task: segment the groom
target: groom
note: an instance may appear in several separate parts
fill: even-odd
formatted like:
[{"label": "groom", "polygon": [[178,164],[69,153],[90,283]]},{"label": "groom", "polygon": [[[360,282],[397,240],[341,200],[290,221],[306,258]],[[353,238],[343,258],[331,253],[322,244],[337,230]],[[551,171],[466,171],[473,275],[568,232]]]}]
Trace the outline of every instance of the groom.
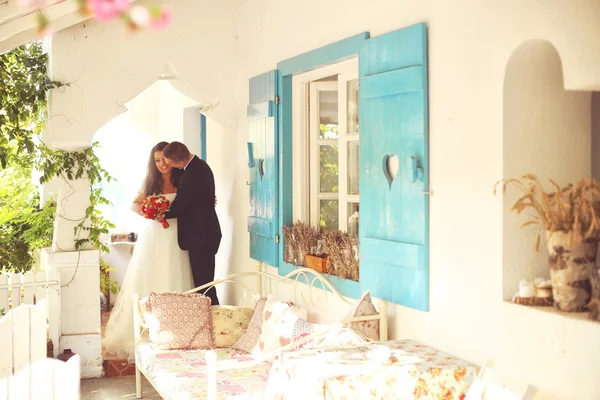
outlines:
[{"label": "groom", "polygon": [[[215,185],[213,173],[207,163],[191,153],[185,145],[179,142],[172,142],[163,149],[164,160],[171,166],[185,171],[181,177],[177,189],[177,195],[164,218],[178,218],[178,242],[181,250],[188,250],[195,287],[201,286],[214,280],[215,264],[215,255],[218,250],[222,236],[219,221],[215,209]],[[214,287],[205,294],[211,298],[211,305],[220,305]]]}]

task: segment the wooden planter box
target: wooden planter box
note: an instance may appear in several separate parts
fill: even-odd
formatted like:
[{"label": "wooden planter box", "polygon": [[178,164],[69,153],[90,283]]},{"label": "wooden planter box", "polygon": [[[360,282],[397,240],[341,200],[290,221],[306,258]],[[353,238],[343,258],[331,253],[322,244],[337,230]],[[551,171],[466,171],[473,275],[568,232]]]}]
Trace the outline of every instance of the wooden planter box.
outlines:
[{"label": "wooden planter box", "polygon": [[327,256],[305,255],[305,266],[310,269],[312,269],[320,273],[327,273]]}]

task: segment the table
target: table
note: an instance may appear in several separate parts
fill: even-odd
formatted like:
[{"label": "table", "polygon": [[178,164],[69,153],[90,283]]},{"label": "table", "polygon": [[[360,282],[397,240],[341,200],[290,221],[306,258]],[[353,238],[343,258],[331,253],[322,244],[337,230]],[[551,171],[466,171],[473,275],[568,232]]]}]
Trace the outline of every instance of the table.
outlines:
[{"label": "table", "polygon": [[270,399],[403,399],[463,400],[477,373],[477,368],[472,364],[411,340],[394,340],[381,343],[338,347],[326,347],[310,349],[299,349],[287,352],[274,361],[267,386],[265,398]]}]

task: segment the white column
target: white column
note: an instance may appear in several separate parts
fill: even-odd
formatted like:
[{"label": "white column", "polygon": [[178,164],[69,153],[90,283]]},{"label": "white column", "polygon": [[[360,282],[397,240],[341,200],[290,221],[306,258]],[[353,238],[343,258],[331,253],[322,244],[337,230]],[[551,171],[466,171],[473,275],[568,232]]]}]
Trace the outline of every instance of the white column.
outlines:
[{"label": "white column", "polygon": [[100,256],[98,250],[56,252],[50,249],[45,249],[41,256],[41,267],[48,271],[56,271],[60,274],[61,290],[61,310],[60,314],[61,336],[59,342],[59,353],[68,348],[80,356],[82,378],[102,377],[103,373],[102,362],[101,316],[100,307]]},{"label": "white column", "polygon": [[89,206],[90,186],[88,179],[78,179],[73,181],[65,180],[61,177],[56,201],[57,203],[57,210],[55,220],[53,242],[53,251],[58,252],[75,251],[75,240],[79,239],[83,239],[89,236],[88,231],[80,230],[75,237],[74,228],[85,218],[86,208]]},{"label": "white column", "polygon": [[[69,348],[80,356],[82,378],[102,377],[103,373],[102,362],[101,318],[100,305],[100,251],[87,248],[75,250],[75,240],[87,238],[87,231],[82,231],[76,236],[73,229],[84,219],[86,210],[89,205],[90,185],[88,178],[69,180],[65,177],[58,177],[52,189],[57,191],[57,215],[55,221],[52,249],[46,249],[41,256],[41,265],[43,269],[59,272],[61,281],[61,309],[60,313],[61,335],[59,342],[59,351]],[[113,116],[123,111],[123,106],[117,102],[95,95],[95,91],[78,84],[51,90],[48,99],[48,109],[49,119],[43,137],[45,143],[53,148],[68,151],[76,151],[88,148],[92,144],[94,134],[99,127]],[[64,51],[64,47],[58,46],[53,41],[50,62],[51,78],[62,82],[89,81],[91,77],[83,73],[79,65],[60,58],[57,64],[56,55]]]}]

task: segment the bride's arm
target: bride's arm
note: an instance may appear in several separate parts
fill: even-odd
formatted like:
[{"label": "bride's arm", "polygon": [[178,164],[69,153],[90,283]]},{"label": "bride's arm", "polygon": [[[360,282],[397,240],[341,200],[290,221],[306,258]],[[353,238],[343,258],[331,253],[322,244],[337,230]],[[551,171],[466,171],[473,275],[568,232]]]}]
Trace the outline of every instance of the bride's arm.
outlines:
[{"label": "bride's arm", "polygon": [[132,203],[130,207],[132,211],[136,212],[137,214],[141,216],[142,215],[141,210],[141,205],[145,197],[143,193],[138,192],[136,197]]}]

